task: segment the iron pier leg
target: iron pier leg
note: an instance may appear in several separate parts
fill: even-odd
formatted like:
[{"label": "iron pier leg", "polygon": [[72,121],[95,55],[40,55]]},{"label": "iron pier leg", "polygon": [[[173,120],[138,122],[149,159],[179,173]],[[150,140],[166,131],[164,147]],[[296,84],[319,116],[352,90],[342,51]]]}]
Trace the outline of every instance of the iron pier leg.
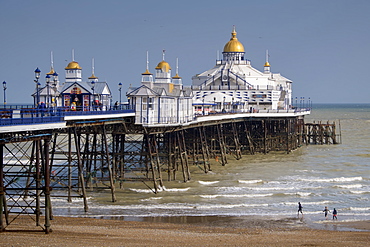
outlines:
[{"label": "iron pier leg", "polygon": [[5,192],[4,183],[3,178],[4,180],[3,166],[4,168],[3,152],[4,144],[1,144],[0,147],[0,156],[1,160],[0,167],[0,232],[5,231],[5,226],[3,218],[5,209],[4,204],[6,203],[5,196]]},{"label": "iron pier leg", "polygon": [[86,193],[84,178],[83,171],[82,163],[81,159],[80,144],[78,140],[77,131],[75,126],[74,131],[75,146],[77,155],[77,156],[79,180],[82,192],[84,203],[84,209],[86,213],[88,210],[87,198]]},{"label": "iron pier leg", "polygon": [[105,151],[107,158],[107,166],[109,174],[110,187],[112,195],[112,202],[116,202],[115,189],[115,187],[113,177],[113,172],[112,172],[110,156],[109,151],[107,140],[106,129],[105,131],[105,127],[103,124],[102,128],[103,132],[103,139],[105,147]]},{"label": "iron pier leg", "polygon": [[35,176],[36,182],[36,212],[35,210],[36,216],[36,226],[40,226],[40,213],[41,215],[40,202],[41,185],[40,160],[40,140],[36,140],[36,162],[35,166],[36,172]]},{"label": "iron pier leg", "polygon": [[51,209],[50,188],[50,179],[49,152],[49,144],[50,140],[45,138],[44,143],[44,155],[45,159],[44,166],[44,176],[45,184],[44,188],[45,200],[45,233],[47,234],[51,231],[50,226],[51,226],[50,222],[51,216]]}]

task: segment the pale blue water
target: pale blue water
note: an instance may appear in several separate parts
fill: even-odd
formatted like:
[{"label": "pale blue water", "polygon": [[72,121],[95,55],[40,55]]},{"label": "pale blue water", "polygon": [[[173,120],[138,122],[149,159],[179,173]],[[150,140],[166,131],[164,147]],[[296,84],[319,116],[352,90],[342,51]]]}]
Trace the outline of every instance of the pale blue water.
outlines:
[{"label": "pale blue water", "polygon": [[154,195],[143,183],[125,184],[123,190],[117,189],[117,202],[111,203],[109,190],[102,193],[89,193],[89,213],[83,213],[82,200],[76,200],[72,203],[67,203],[65,199],[53,199],[53,210],[55,215],[103,217],[121,217],[125,218],[142,217],[175,216],[245,216],[252,215],[276,217],[297,217],[297,202],[302,202],[305,219],[310,222],[321,223],[325,220],[322,210],[328,205],[329,210],[338,209],[338,221],[370,220],[370,104],[362,104],[340,105],[315,105],[311,115],[305,118],[305,122],[320,121],[337,121],[337,132],[342,134],[342,143],[338,145],[314,145],[304,146],[289,154],[262,154],[243,156],[242,160],[234,161],[229,159],[229,163],[225,167],[213,164],[211,173],[205,174],[194,166],[192,173],[192,181],[185,183],[177,181],[173,182],[165,182],[166,190]]}]

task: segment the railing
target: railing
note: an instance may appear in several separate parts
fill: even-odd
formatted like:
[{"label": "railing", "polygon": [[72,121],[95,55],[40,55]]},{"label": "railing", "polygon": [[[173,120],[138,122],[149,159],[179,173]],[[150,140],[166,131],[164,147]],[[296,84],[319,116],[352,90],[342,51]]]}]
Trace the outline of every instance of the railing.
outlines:
[{"label": "railing", "polygon": [[122,106],[121,109],[113,107],[106,110],[97,108],[87,109],[83,109],[77,108],[73,110],[68,107],[46,108],[38,109],[31,107],[28,105],[6,105],[6,107],[0,107],[0,126],[31,124],[53,123],[62,122],[65,116],[94,115],[116,114],[123,113],[134,113],[134,110]]},{"label": "railing", "polygon": [[260,109],[251,109],[253,110],[245,109],[237,109],[218,111],[205,111],[205,114],[202,113],[202,111],[199,111],[195,113],[195,116],[198,117],[210,115],[216,115],[229,114],[248,113],[298,113],[307,112],[311,111],[311,108],[291,108],[289,109],[273,109],[275,110],[269,109],[264,110]]}]

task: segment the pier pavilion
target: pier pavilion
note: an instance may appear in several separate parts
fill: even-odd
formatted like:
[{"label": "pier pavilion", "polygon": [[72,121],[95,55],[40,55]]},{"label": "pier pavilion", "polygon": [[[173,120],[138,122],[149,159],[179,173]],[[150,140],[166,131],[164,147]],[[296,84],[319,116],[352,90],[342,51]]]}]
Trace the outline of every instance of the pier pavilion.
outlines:
[{"label": "pier pavilion", "polygon": [[65,82],[60,83],[58,74],[54,70],[52,61],[51,71],[47,73],[45,78],[46,82],[44,87],[39,86],[38,79],[40,76],[40,71],[38,68],[35,72],[37,80],[36,90],[32,95],[34,99],[34,105],[39,108],[54,109],[59,109],[77,111],[104,110],[109,110],[111,107],[111,100],[112,96],[108,83],[99,81],[98,78],[94,74],[94,65],[92,69],[92,74],[88,79],[88,81],[83,81],[82,76],[82,69],[78,62],[73,60],[65,68]]},{"label": "pier pavilion", "polygon": [[222,54],[223,59],[217,60],[214,67],[201,73],[195,75],[192,79],[192,90],[194,95],[193,102],[197,113],[201,112],[243,112],[265,110],[287,110],[292,108],[292,81],[278,73],[271,72],[271,66],[268,60],[268,54],[266,54],[266,61],[264,65],[264,71],[260,71],[252,66],[250,60],[246,59],[245,49],[243,45],[237,38],[237,33],[234,26],[231,34],[231,38],[225,45]]}]

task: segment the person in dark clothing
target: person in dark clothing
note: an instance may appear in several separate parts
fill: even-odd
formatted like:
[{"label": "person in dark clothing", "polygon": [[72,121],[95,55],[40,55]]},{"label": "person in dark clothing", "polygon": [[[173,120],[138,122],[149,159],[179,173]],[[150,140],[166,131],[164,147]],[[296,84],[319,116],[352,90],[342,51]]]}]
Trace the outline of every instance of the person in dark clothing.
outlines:
[{"label": "person in dark clothing", "polygon": [[299,218],[299,213],[301,213],[303,217],[303,213],[302,210],[303,208],[300,202],[298,202],[298,216]]},{"label": "person in dark clothing", "polygon": [[118,106],[119,104],[117,100],[114,105],[114,110],[118,110]]},{"label": "person in dark clothing", "polygon": [[334,207],[333,212],[333,220],[336,219],[337,221],[337,211]]},{"label": "person in dark clothing", "polygon": [[325,214],[325,218],[328,219],[328,214],[330,211],[326,206],[325,209],[323,211]]}]

